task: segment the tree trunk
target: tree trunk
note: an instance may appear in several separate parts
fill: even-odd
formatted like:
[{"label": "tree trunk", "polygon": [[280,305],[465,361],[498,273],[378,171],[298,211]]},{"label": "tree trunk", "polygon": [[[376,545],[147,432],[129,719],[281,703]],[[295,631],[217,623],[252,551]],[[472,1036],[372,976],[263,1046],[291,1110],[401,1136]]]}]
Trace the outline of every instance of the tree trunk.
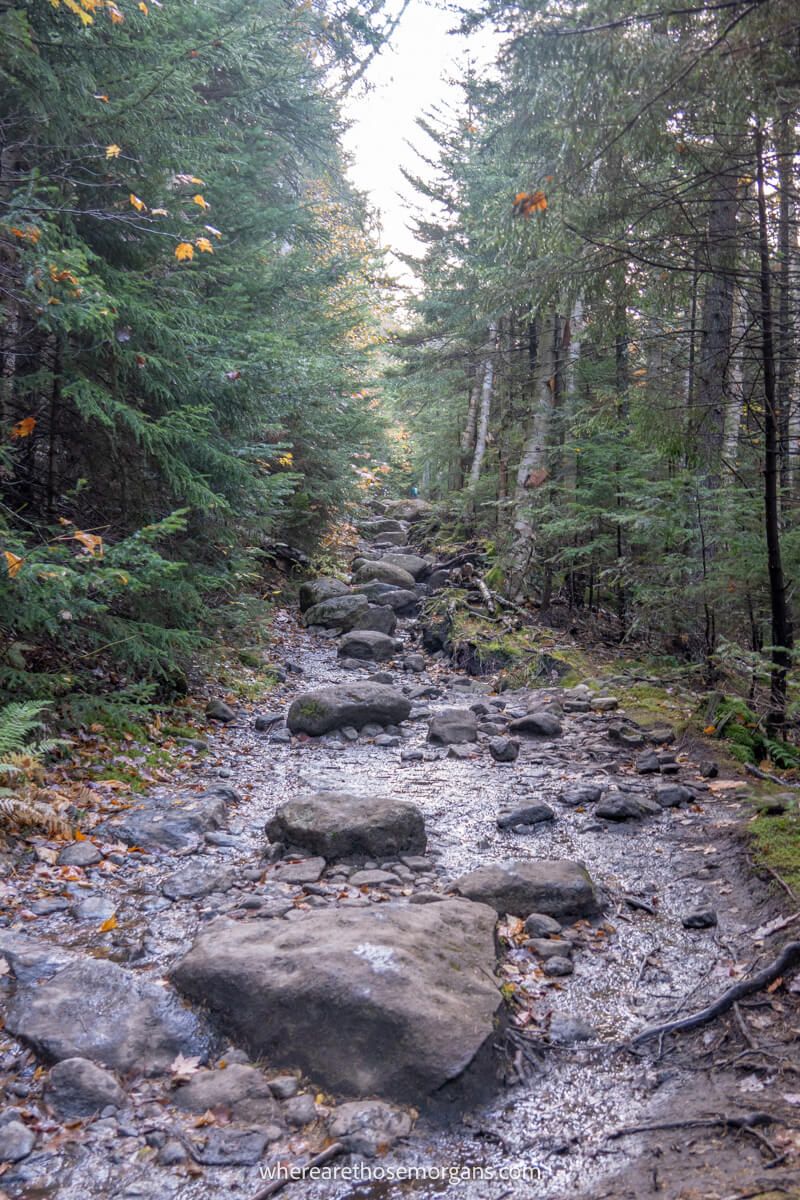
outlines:
[{"label": "tree trunk", "polygon": [[736,261],[736,229],[738,205],[738,178],[735,172],[725,171],[718,177],[711,200],[705,258],[705,269],[709,275],[702,307],[699,354],[695,366],[696,390],[696,421],[697,439],[709,487],[716,487],[724,433],[724,425],[730,357],[733,308],[734,276]]},{"label": "tree trunk", "polygon": [[484,365],[474,451],[469,481],[471,487],[475,487],[479,479],[485,455],[494,382],[495,360],[497,349],[498,327],[495,321],[489,329],[488,347]]},{"label": "tree trunk", "polygon": [[555,310],[549,310],[541,319],[537,342],[538,350],[533,393],[534,410],[531,430],[525,442],[517,473],[514,500],[514,542],[510,583],[513,597],[523,594],[525,580],[535,552],[535,533],[530,506],[530,491],[539,487],[547,480],[551,431],[555,406],[558,320]]},{"label": "tree trunk", "polygon": [[771,710],[766,726],[773,732],[783,727],[786,715],[786,690],[793,638],[782,563],[780,531],[779,478],[780,463],[779,420],[772,313],[769,234],[765,191],[763,133],[759,123],[755,133],[758,214],[761,342],[765,408],[764,413],[764,503],[772,632]]}]

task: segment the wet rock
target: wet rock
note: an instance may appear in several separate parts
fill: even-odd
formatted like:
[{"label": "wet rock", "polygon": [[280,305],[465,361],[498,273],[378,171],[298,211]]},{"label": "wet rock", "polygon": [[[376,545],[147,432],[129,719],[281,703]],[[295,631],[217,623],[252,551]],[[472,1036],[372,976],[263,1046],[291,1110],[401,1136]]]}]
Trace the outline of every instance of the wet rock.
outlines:
[{"label": "wet rock", "polygon": [[640,819],[648,815],[652,815],[660,810],[658,805],[641,797],[618,791],[608,791],[595,809],[595,816],[608,821],[621,822]]},{"label": "wet rock", "polygon": [[366,561],[357,568],[354,577],[356,583],[362,583],[375,580],[393,585],[406,590],[413,590],[415,581],[413,576],[405,569],[382,561]]},{"label": "wet rock", "polygon": [[382,726],[389,723],[399,723],[407,718],[411,710],[411,703],[402,693],[382,684],[365,682],[333,686],[304,693],[297,697],[290,707],[287,718],[288,727],[293,733],[304,732],[316,736],[347,726],[359,729],[372,722],[377,722]]},{"label": "wet rock", "polygon": [[529,712],[523,716],[511,721],[509,731],[514,734],[518,734],[525,737],[556,738],[562,736],[563,730],[558,718],[551,713],[544,711]]},{"label": "wet rock", "polygon": [[392,872],[379,869],[366,869],[357,872],[351,875],[349,881],[353,887],[374,886],[383,886],[393,884],[397,885],[401,883],[400,878]]},{"label": "wet rock", "polygon": [[219,827],[225,819],[227,804],[240,799],[233,789],[222,785],[198,796],[181,795],[168,798],[150,797],[141,805],[109,818],[95,832],[110,840],[117,840],[149,850],[172,850],[186,853],[196,851],[203,843],[205,833]]},{"label": "wet rock", "polygon": [[542,969],[546,975],[556,977],[564,977],[573,974],[574,968],[572,961],[566,957],[561,956],[550,958],[544,961]]},{"label": "wet rock", "polygon": [[520,745],[519,741],[513,738],[503,737],[493,737],[489,743],[489,749],[491,756],[496,762],[503,763],[509,763],[515,761],[519,755]]},{"label": "wet rock", "polygon": [[161,1166],[174,1166],[184,1163],[188,1158],[188,1152],[180,1141],[176,1139],[170,1139],[163,1145],[158,1154],[158,1161]]},{"label": "wet rock", "polygon": [[408,671],[416,673],[420,673],[424,672],[426,665],[425,660],[422,654],[409,654],[404,657],[401,662],[402,669]]},{"label": "wet rock", "polygon": [[18,986],[31,985],[38,981],[50,978],[72,962],[75,957],[70,952],[56,945],[5,929],[0,929],[0,954],[5,959]]},{"label": "wet rock", "polygon": [[633,730],[622,725],[610,725],[607,730],[607,736],[609,740],[623,746],[628,749],[638,749],[644,746],[645,742],[643,734],[637,730]]},{"label": "wet rock", "polygon": [[266,713],[255,716],[254,727],[256,731],[263,732],[269,731],[283,722],[283,714],[279,713]]},{"label": "wet rock", "polygon": [[569,807],[579,807],[595,803],[601,799],[603,789],[601,785],[587,784],[582,784],[565,789],[559,797],[560,802]]},{"label": "wet rock", "polygon": [[491,905],[498,912],[524,917],[534,913],[558,917],[579,917],[590,916],[598,911],[599,905],[596,889],[586,869],[579,864],[568,860],[529,859],[482,866],[458,879],[453,885],[453,890],[471,900]]},{"label": "wet rock", "polygon": [[263,1129],[238,1130],[231,1128],[218,1128],[210,1127],[204,1141],[194,1140],[194,1158],[203,1165],[212,1166],[252,1166],[259,1162],[270,1139],[270,1131]]},{"label": "wet rock", "polygon": [[266,832],[270,839],[299,846],[328,860],[364,856],[379,859],[403,853],[415,854],[424,852],[426,845],[424,821],[420,810],[412,803],[385,797],[361,796],[340,792],[321,792],[289,801],[281,807],[267,825]]},{"label": "wet rock", "polygon": [[323,601],[307,609],[304,615],[305,626],[313,626],[343,632],[352,629],[357,619],[366,613],[370,605],[366,596],[350,594],[333,597]]},{"label": "wet rock", "polygon": [[526,918],[524,924],[525,931],[530,937],[539,938],[560,933],[562,928],[561,924],[552,917],[542,913],[531,913]]},{"label": "wet rock", "polygon": [[477,741],[477,716],[468,708],[447,708],[436,714],[429,722],[427,740],[433,744],[444,745],[450,745]]},{"label": "wet rock", "polygon": [[326,866],[325,858],[316,856],[294,863],[290,863],[279,868],[275,873],[274,878],[280,882],[295,884],[314,883],[319,879]]},{"label": "wet rock", "polygon": [[430,563],[425,559],[415,554],[407,553],[390,552],[383,554],[380,561],[385,564],[389,564],[405,571],[415,580],[421,580],[430,570]]},{"label": "wet rock", "polygon": [[383,584],[377,581],[357,586],[356,593],[366,595],[372,605],[386,606],[397,612],[406,613],[417,608],[419,598],[414,590],[403,588],[398,588],[388,584]]},{"label": "wet rock", "polygon": [[166,1070],[177,1054],[206,1058],[211,1043],[199,1017],[184,1007],[170,990],[149,982],[107,960],[89,958],[76,960],[42,983],[19,985],[6,1013],[6,1029],[33,1047],[35,1051],[50,1061],[84,1057],[114,1070],[153,1074]]},{"label": "wet rock", "polygon": [[524,942],[525,947],[544,959],[550,959],[557,957],[570,958],[572,953],[572,944],[563,940],[551,940],[543,938],[530,938]]},{"label": "wet rock", "polygon": [[102,923],[115,915],[116,907],[113,901],[107,897],[98,895],[86,897],[71,910],[76,919],[81,921]]},{"label": "wet rock", "polygon": [[551,1041],[559,1045],[568,1045],[591,1040],[595,1037],[595,1030],[586,1022],[579,1017],[555,1015],[551,1021],[549,1031]]},{"label": "wet rock", "polygon": [[636,761],[635,768],[638,774],[653,774],[660,773],[661,769],[661,765],[658,757],[656,753],[651,751],[639,756]]},{"label": "wet rock", "polygon": [[0,1162],[13,1163],[18,1162],[27,1157],[33,1150],[35,1143],[35,1133],[20,1121],[13,1119],[0,1127]]},{"label": "wet rock", "polygon": [[366,536],[372,535],[401,534],[406,536],[408,532],[408,526],[406,522],[396,518],[382,517],[375,517],[361,521],[359,527]]},{"label": "wet rock", "polygon": [[701,929],[712,928],[718,924],[718,919],[716,911],[709,904],[705,903],[700,905],[696,908],[685,915],[682,919],[683,926],[688,929]]},{"label": "wet rock", "polygon": [[694,793],[688,788],[679,784],[665,784],[657,788],[654,794],[655,801],[661,808],[670,808],[677,807],[682,804],[691,803],[694,799]]},{"label": "wet rock", "polygon": [[92,866],[102,861],[102,856],[99,850],[90,841],[78,841],[68,845],[61,850],[58,857],[58,864],[64,866],[73,866],[83,868]]},{"label": "wet rock", "polygon": [[359,615],[352,627],[353,631],[373,631],[389,636],[393,635],[397,628],[397,618],[392,608],[387,606],[369,604],[365,612]]},{"label": "wet rock", "polygon": [[174,983],[189,996],[202,1001],[251,1051],[276,1063],[293,1063],[331,1089],[418,1102],[464,1071],[492,1033],[499,998],[493,978],[495,912],[455,899],[428,905],[389,904],[313,911],[293,923],[217,921],[200,935],[190,953],[172,972]]},{"label": "wet rock", "polygon": [[299,605],[301,612],[305,612],[309,609],[327,600],[349,594],[350,590],[346,584],[334,577],[321,577],[314,580],[305,581],[301,584],[298,594]]},{"label": "wet rock", "polygon": [[675,735],[674,730],[669,727],[659,727],[647,731],[648,740],[654,745],[664,745],[673,743],[675,740]]},{"label": "wet rock", "polygon": [[542,802],[520,806],[500,814],[497,819],[497,826],[501,829],[513,828],[522,825],[533,825],[543,822],[548,822],[555,819],[555,812],[550,806]]},{"label": "wet rock", "polygon": [[618,709],[619,702],[617,698],[612,696],[598,696],[591,698],[590,703],[591,709],[597,712],[606,712]]},{"label": "wet rock", "polygon": [[317,1116],[316,1104],[313,1096],[307,1092],[295,1096],[287,1100],[283,1106],[283,1115],[289,1125],[296,1127],[302,1127],[314,1121]]},{"label": "wet rock", "polygon": [[70,906],[69,901],[62,897],[46,897],[41,899],[33,900],[27,906],[30,911],[37,915],[49,915],[68,910]]},{"label": "wet rock", "polygon": [[719,774],[719,766],[714,760],[704,760],[699,763],[699,772],[702,778],[716,778]]},{"label": "wet rock", "polygon": [[412,1120],[407,1112],[376,1100],[348,1102],[339,1106],[334,1112],[328,1126],[328,1131],[331,1138],[343,1144],[347,1152],[372,1157],[385,1153],[396,1141],[408,1135],[412,1127]]},{"label": "wet rock", "polygon": [[212,699],[207,704],[205,710],[205,714],[209,719],[218,721],[225,724],[235,721],[237,716],[236,712],[229,706],[219,699]]},{"label": "wet rock", "polygon": [[109,1106],[122,1109],[126,1102],[126,1094],[112,1074],[88,1059],[75,1057],[62,1060],[51,1069],[46,1089],[47,1102],[60,1118],[83,1118],[99,1112]]},{"label": "wet rock", "polygon": [[232,1063],[221,1069],[199,1071],[174,1091],[171,1098],[176,1107],[191,1112],[201,1113],[220,1107],[227,1109],[234,1121],[257,1124],[267,1124],[279,1118],[280,1110],[269,1083],[260,1071],[248,1065]]},{"label": "wet rock", "polygon": [[394,657],[395,651],[395,641],[386,634],[371,630],[353,630],[343,636],[339,644],[338,654],[341,659],[346,657],[366,661],[387,661]]},{"label": "wet rock", "polygon": [[465,744],[453,744],[448,747],[447,758],[464,761],[476,758],[477,754],[476,751]]},{"label": "wet rock", "polygon": [[164,880],[161,886],[162,893],[172,900],[201,898],[215,892],[225,892],[233,885],[234,877],[229,871],[220,870],[206,859],[176,872]]}]

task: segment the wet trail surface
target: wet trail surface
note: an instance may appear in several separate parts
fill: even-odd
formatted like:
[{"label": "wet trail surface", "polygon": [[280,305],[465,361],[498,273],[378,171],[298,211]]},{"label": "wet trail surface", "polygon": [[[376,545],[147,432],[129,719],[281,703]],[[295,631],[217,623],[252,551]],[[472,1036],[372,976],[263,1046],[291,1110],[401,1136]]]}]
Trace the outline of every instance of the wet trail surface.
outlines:
[{"label": "wet trail surface", "polygon": [[[382,1200],[404,1197],[608,1196],[682,1194],[658,1175],[658,1155],[637,1136],[609,1141],[615,1128],[712,1111],[742,1112],[764,1105],[769,1077],[708,1074],[707,1063],[685,1054],[658,1060],[657,1046],[637,1055],[619,1050],[620,1043],[654,1020],[697,1007],[764,953],[751,934],[765,918],[764,895],[746,880],[743,849],[735,833],[743,815],[731,792],[710,788],[680,745],[669,746],[679,762],[679,780],[695,790],[696,802],[639,819],[615,823],[595,819],[591,805],[567,806],[559,797],[577,783],[614,784],[634,795],[652,792],[652,781],[634,770],[639,751],[619,747],[607,733],[621,712],[576,712],[563,715],[564,736],[552,741],[523,739],[519,759],[506,765],[492,761],[483,735],[462,759],[426,742],[429,716],[444,708],[496,700],[498,713],[564,699],[558,688],[488,696],[488,684],[454,675],[445,662],[427,659],[425,671],[413,675],[388,666],[396,686],[418,694],[396,745],[377,745],[374,736],[291,738],[277,725],[259,734],[245,716],[211,736],[211,753],[186,782],[187,791],[224,784],[239,793],[221,829],[193,854],[125,854],[113,873],[81,872],[75,889],[112,899],[117,926],[112,932],[89,931],[63,910],[42,916],[25,933],[128,966],[147,979],[162,980],[209,917],[225,912],[242,919],[288,910],[289,918],[325,905],[370,905],[424,891],[443,892],[460,874],[484,863],[523,858],[565,858],[584,863],[605,897],[604,916],[566,931],[573,943],[574,973],[557,979],[543,975],[541,959],[514,939],[503,944],[497,979],[512,995],[512,1020],[528,1039],[503,1045],[504,1079],[489,1102],[442,1126],[421,1118],[410,1136],[372,1164],[373,1180],[291,1184],[290,1192],[321,1199]],[[0,1177],[9,1194],[66,1200],[137,1197],[213,1198],[259,1192],[258,1166],[171,1167],[153,1160],[154,1131],[176,1127],[162,1080],[138,1081],[126,1113],[92,1122],[70,1141],[52,1121],[35,1153]],[[429,864],[381,887],[355,888],[334,868],[306,887],[277,878],[286,862],[264,863],[265,823],[283,801],[302,793],[330,789],[411,799],[425,813]],[[294,671],[267,699],[270,712],[283,713],[297,692],[366,677],[382,668],[372,664],[346,671],[337,657],[335,640],[304,630],[293,611],[277,613],[280,654]],[[735,1195],[738,1170],[759,1170],[764,1150],[744,1138],[683,1164],[699,1196]],[[197,898],[169,900],[160,892],[164,879],[188,864],[227,873],[225,889]],[[497,828],[499,811],[535,799],[551,804],[556,820],[515,831]],[[29,1095],[7,1095],[7,1105],[36,1102],[35,1059],[7,1040],[3,1065],[16,1068]],[[264,1158],[295,1158],[320,1146],[319,1137],[301,1128],[273,1145]],[[686,914],[710,904],[719,919],[713,928],[685,929]],[[417,1167],[434,1174],[426,1180],[395,1182],[375,1176]],[[419,627],[402,621],[397,635],[413,650]],[[574,1018],[586,1026],[577,1042],[562,1018]]]}]

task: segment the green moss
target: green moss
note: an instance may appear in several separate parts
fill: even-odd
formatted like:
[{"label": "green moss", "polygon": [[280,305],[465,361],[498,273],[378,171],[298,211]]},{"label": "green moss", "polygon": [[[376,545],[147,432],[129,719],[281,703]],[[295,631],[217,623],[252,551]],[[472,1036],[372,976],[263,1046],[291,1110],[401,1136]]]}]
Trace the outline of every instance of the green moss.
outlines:
[{"label": "green moss", "polygon": [[780,816],[758,816],[749,826],[755,861],[771,867],[776,870],[791,888],[800,896],[800,813],[795,810]]},{"label": "green moss", "polygon": [[303,703],[298,710],[300,715],[304,717],[311,718],[322,715],[324,711],[323,707],[318,701],[310,700]]}]

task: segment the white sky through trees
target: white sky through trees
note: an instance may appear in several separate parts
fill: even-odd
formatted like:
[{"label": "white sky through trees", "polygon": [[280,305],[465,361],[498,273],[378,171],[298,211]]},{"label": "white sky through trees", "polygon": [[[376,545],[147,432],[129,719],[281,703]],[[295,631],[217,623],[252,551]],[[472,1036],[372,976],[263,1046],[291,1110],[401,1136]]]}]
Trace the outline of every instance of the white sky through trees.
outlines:
[{"label": "white sky through trees", "polygon": [[[447,32],[458,25],[458,15],[443,8],[436,0],[412,0],[391,42],[372,63],[366,75],[369,91],[358,85],[343,107],[347,118],[352,124],[343,141],[353,161],[349,174],[359,189],[366,192],[381,218],[383,246],[413,255],[419,248],[414,236],[412,214],[420,201],[401,173],[401,167],[428,178],[432,170],[415,153],[414,146],[432,158],[433,145],[415,123],[417,117],[436,107],[460,103],[460,89],[451,81],[461,75],[468,57],[479,67],[492,60],[493,34],[482,31],[467,38]],[[408,283],[411,279],[404,267],[394,261],[393,272]]]}]

